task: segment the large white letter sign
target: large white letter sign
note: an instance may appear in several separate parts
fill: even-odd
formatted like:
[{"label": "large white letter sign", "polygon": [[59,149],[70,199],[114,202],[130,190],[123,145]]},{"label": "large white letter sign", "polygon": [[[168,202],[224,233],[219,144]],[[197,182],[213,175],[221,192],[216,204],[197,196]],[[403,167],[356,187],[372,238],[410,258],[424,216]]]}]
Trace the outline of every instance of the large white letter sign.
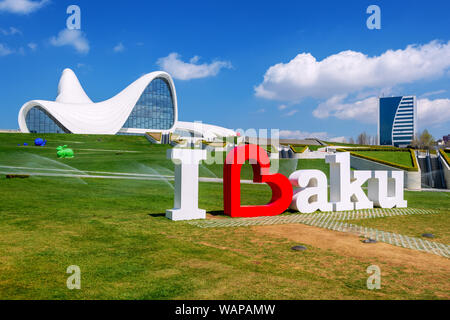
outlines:
[{"label": "large white letter sign", "polygon": [[296,210],[302,213],[311,213],[318,210],[325,211],[332,211],[333,207],[331,203],[328,203],[328,188],[326,175],[321,170],[300,170],[293,173],[289,176],[289,180],[294,187],[298,187],[298,189],[294,189],[294,195],[290,207],[291,209]]},{"label": "large white letter sign", "polygon": [[351,193],[353,193],[351,200],[354,202],[356,210],[363,209],[369,209],[373,208],[373,203],[367,196],[362,189],[362,185],[369,179],[370,179],[372,174],[371,171],[363,171],[357,170],[359,171],[351,171],[351,176],[352,180],[351,185]]},{"label": "large white letter sign", "polygon": [[205,219],[206,217],[206,211],[198,208],[198,171],[199,161],[207,159],[207,151],[198,149],[187,149],[176,148],[168,150],[167,155],[175,164],[175,188],[174,209],[166,211],[166,217],[172,220],[178,221],[182,220]]},{"label": "large white letter sign", "polygon": [[368,180],[368,192],[369,198],[373,201],[375,205],[384,208],[391,208],[395,207],[400,208],[407,208],[407,201],[404,200],[404,175],[403,171],[390,171],[388,176],[388,171],[374,171],[372,174],[372,178]]},{"label": "large white letter sign", "polygon": [[371,176],[371,171],[356,171],[352,173],[352,182],[350,178],[350,153],[344,152],[335,154],[326,156],[326,162],[330,164],[330,201],[333,206],[333,211],[339,211],[359,209],[366,209],[373,208],[373,203],[368,198],[361,187]]}]

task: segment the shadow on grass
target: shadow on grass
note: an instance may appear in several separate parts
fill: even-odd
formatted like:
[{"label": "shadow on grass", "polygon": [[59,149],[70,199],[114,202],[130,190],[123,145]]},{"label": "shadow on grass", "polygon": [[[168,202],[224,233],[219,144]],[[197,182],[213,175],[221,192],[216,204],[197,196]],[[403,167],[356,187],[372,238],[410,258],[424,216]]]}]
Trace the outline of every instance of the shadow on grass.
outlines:
[{"label": "shadow on grass", "polygon": [[222,210],[218,211],[208,211],[207,213],[213,216],[218,216],[229,217],[223,212],[225,211]]},{"label": "shadow on grass", "polygon": [[[219,211],[207,211],[207,214],[209,214],[216,217],[229,218],[230,218],[229,216],[225,214],[223,210]],[[154,218],[156,218],[165,217],[167,215],[164,213],[151,213],[147,215]]]},{"label": "shadow on grass", "polygon": [[164,213],[152,213],[148,215],[155,218],[158,217],[165,217],[166,214]]}]

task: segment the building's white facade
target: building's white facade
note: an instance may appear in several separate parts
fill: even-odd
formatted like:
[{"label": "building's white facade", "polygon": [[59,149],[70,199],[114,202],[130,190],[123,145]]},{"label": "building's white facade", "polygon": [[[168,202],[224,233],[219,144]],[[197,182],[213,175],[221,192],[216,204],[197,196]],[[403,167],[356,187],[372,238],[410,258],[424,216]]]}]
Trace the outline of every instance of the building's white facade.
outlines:
[{"label": "building's white facade", "polygon": [[65,68],[61,77],[58,87],[58,93],[55,101],[33,100],[24,104],[19,112],[18,121],[21,132],[52,133],[97,134],[144,134],[148,132],[159,132],[164,134],[174,132],[185,132],[202,137],[207,140],[236,135],[233,130],[211,125],[185,122],[178,121],[178,105],[175,87],[172,79],[168,73],[159,71],[150,73],[141,77],[115,96],[105,101],[94,103],[86,94],[73,71]]}]

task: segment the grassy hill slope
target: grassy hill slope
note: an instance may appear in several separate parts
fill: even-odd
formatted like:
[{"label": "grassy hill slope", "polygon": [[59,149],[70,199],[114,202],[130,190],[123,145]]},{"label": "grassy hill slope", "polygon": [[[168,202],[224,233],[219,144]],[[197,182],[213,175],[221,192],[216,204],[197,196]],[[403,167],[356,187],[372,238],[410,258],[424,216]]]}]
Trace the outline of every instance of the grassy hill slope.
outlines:
[{"label": "grassy hill slope", "polygon": [[[114,179],[95,179],[56,177],[35,177],[9,180],[0,174],[0,299],[406,299],[449,299],[449,269],[417,269],[380,256],[356,256],[348,251],[310,245],[305,253],[292,251],[292,246],[306,243],[287,239],[282,236],[269,236],[257,228],[202,229],[182,222],[173,222],[164,217],[165,210],[173,207],[173,182]],[[0,166],[30,166],[68,170],[90,170],[128,172],[173,172],[173,164],[164,158],[167,146],[150,145],[143,137],[112,136],[41,135],[49,140],[45,148],[16,146],[24,142],[32,143],[36,135],[9,135],[0,135]],[[437,235],[437,241],[449,241],[449,195],[445,193],[421,193],[405,192],[410,207],[441,209],[443,215],[428,215],[419,218],[404,216],[393,219],[374,219],[369,222],[371,227],[403,232],[413,236],[430,230]],[[199,206],[217,217],[223,210],[223,188],[221,183],[200,183]],[[242,184],[242,204],[266,204],[272,195],[268,186]],[[382,290],[367,290],[367,266],[377,264],[383,271]],[[280,162],[281,171],[288,172],[297,168],[326,168],[323,160],[310,160],[303,162],[288,160]],[[81,268],[81,290],[68,290],[66,268],[74,264]],[[66,143],[75,150],[76,157],[72,159],[57,159],[55,147]],[[207,169],[219,176],[221,165],[209,165]],[[415,261],[416,254],[427,255],[408,251],[411,261]],[[361,240],[354,236],[353,241],[358,245]],[[430,255],[429,259],[446,259]],[[323,231],[325,236],[332,231]]]}]

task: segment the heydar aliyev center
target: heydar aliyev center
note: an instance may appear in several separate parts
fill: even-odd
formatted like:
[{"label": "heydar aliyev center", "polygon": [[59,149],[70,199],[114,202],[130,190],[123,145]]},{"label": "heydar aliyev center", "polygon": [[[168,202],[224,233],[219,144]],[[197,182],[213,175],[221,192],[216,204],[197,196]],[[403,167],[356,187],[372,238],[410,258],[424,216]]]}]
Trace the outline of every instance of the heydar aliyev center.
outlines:
[{"label": "heydar aliyev center", "polygon": [[168,73],[160,71],[149,73],[141,77],[115,96],[105,101],[95,103],[87,96],[74,72],[70,69],[64,69],[58,87],[58,93],[55,101],[33,100],[24,104],[19,113],[18,120],[21,132],[26,133],[63,133],[86,134],[131,134],[136,135],[150,133],[160,133],[164,135],[171,133],[176,133],[183,136],[190,135],[211,141],[217,138],[236,136],[236,131],[212,125],[178,121],[178,108],[176,92],[172,78]]}]

